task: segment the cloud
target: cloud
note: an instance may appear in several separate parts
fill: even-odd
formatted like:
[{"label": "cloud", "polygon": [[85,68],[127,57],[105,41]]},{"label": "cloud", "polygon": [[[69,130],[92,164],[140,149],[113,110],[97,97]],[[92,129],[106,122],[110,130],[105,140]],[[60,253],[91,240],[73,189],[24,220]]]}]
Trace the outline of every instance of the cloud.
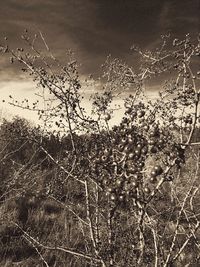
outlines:
[{"label": "cloud", "polygon": [[[170,28],[178,37],[188,32],[195,33],[199,30],[199,0],[141,0],[61,0],[57,1],[53,0],[47,0],[43,1],[39,0],[7,0],[1,2],[0,17],[0,23],[1,27],[0,36],[0,43],[4,42],[2,37],[7,36],[12,47],[21,47],[23,44],[19,37],[25,28],[29,29],[31,34],[41,30],[45,36],[46,40],[54,55],[64,61],[65,52],[69,47],[74,51],[76,57],[81,64],[80,71],[85,76],[91,73],[97,76],[101,73],[100,65],[105,61],[107,55],[110,54],[114,57],[118,57],[130,65],[137,64],[137,58],[131,54],[130,49],[131,45],[135,43],[145,48],[155,48],[161,35]],[[20,65],[10,65],[7,56],[0,57],[0,78],[7,81],[22,81],[23,75],[20,74]]]},{"label": "cloud", "polygon": [[43,1],[39,0],[6,0],[1,3],[0,16],[1,29],[0,36],[8,35],[10,42],[16,45],[20,44],[19,37],[24,28],[28,28],[32,31],[42,30],[50,46],[56,55],[62,55],[67,48],[72,48],[76,53],[82,63],[82,71],[86,73],[95,72],[99,73],[99,67],[104,61],[107,55],[111,54],[131,62],[129,51],[130,46],[135,43],[145,47],[159,38],[159,35],[169,28],[179,34],[189,30],[193,32],[197,29],[199,24],[198,17],[199,0],[162,0],[164,1],[156,0],[142,0],[83,0],[47,0]]},{"label": "cloud", "polygon": [[[28,80],[13,80],[7,81],[9,80],[5,80],[0,82],[0,110],[2,113],[4,117],[6,117],[10,118],[17,115],[25,118],[33,122],[37,123],[39,122],[38,117],[36,113],[31,111],[22,109],[8,104],[10,100],[9,95],[12,95],[13,99],[19,101],[19,102],[23,100],[26,98],[30,99],[31,101],[35,101],[36,99],[36,95],[35,97],[34,92],[36,92],[35,87],[33,82]],[[6,100],[5,104],[4,102],[3,104],[2,100]]]},{"label": "cloud", "polygon": [[177,35],[182,35],[187,33],[188,32],[192,33],[190,34],[197,33],[199,30],[200,22],[199,20],[200,4],[199,0],[185,1],[187,0],[181,1],[177,1],[169,0],[171,1],[166,1],[164,5],[160,14],[160,25],[161,29],[165,30],[166,29],[171,29],[172,32]]},{"label": "cloud", "polygon": [[171,28],[172,24],[172,20],[170,16],[170,12],[172,7],[172,5],[170,1],[169,2],[165,2],[163,5],[162,9],[159,16],[159,24],[162,30],[163,29],[167,29]]}]

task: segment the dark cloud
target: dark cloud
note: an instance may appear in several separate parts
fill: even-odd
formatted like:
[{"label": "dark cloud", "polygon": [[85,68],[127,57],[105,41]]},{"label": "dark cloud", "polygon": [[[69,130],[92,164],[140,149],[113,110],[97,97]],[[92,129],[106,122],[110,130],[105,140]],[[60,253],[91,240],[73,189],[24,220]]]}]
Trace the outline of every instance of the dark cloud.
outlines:
[{"label": "dark cloud", "polygon": [[134,42],[144,47],[151,47],[156,43],[161,33],[165,33],[169,29],[176,35],[180,36],[188,32],[194,34],[199,31],[199,24],[200,2],[199,0],[133,0],[33,0],[7,0],[1,2],[0,15],[0,37],[7,35],[14,45],[18,45],[18,38],[25,27],[34,32],[40,29],[46,37],[47,41],[54,51],[58,56],[62,55],[67,48],[72,48],[83,65],[82,70],[86,73],[97,72],[99,65],[102,64],[108,54],[111,54],[131,62],[131,58],[129,52],[129,48]]}]

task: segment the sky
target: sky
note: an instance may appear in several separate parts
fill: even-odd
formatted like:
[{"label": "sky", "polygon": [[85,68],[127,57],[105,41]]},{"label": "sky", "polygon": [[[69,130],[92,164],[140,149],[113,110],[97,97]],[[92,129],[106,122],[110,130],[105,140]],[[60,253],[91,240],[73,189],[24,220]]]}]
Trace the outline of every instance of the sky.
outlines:
[{"label": "sky", "polygon": [[[67,49],[72,49],[75,53],[76,57],[81,65],[80,70],[82,75],[87,75],[91,74],[100,75],[100,66],[104,63],[106,56],[110,54],[114,57],[118,57],[131,65],[135,64],[134,57],[131,53],[130,48],[134,43],[144,48],[154,48],[160,39],[160,35],[170,31],[175,37],[182,37],[188,32],[192,35],[199,33],[200,23],[199,17],[200,11],[200,0],[91,0],[9,0],[1,1],[0,14],[0,44],[3,43],[3,38],[7,36],[10,44],[14,47],[21,46],[20,36],[24,29],[28,29],[32,33],[42,31],[45,38],[54,55],[61,58]],[[7,94],[13,93],[19,98],[25,95],[28,97],[32,95],[34,91],[34,86],[32,82],[23,77],[19,71],[19,67],[14,67],[9,64],[8,58],[0,56],[0,99],[5,98]],[[13,108],[5,107],[12,113],[21,112]]]}]

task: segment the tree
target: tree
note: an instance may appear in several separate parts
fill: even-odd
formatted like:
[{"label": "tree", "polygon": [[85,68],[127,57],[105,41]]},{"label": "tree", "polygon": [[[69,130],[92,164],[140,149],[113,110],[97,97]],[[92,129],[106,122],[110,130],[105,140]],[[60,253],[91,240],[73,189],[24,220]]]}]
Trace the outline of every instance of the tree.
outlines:
[{"label": "tree", "polygon": [[[74,225],[68,224],[68,230],[72,228],[72,237],[79,236],[83,243],[77,244],[74,239],[72,245],[76,250],[70,249],[71,241],[61,237],[54,239],[41,234],[38,240],[33,225],[27,229],[14,222],[23,234],[26,241],[34,247],[45,265],[49,266],[44,257],[48,251],[58,253],[63,252],[83,260],[91,266],[174,266],[181,266],[188,264],[199,265],[199,212],[197,202],[199,198],[198,178],[199,174],[199,140],[194,140],[194,134],[198,131],[200,94],[199,87],[199,72],[196,68],[195,59],[200,53],[200,39],[193,41],[188,33],[183,40],[172,39],[168,36],[162,36],[161,46],[154,51],[143,51],[134,45],[133,50],[141,56],[141,66],[137,70],[116,59],[108,58],[104,66],[103,82],[105,90],[95,93],[91,99],[93,117],[88,115],[82,107],[81,82],[77,69],[77,64],[69,53],[69,62],[63,66],[51,53],[42,34],[39,36],[47,49],[48,57],[36,48],[37,36],[31,38],[26,31],[21,37],[32,50],[33,54],[27,53],[22,47],[12,51],[7,44],[1,48],[2,52],[10,53],[12,62],[22,62],[24,72],[30,74],[41,89],[39,96],[45,104],[43,109],[37,102],[31,103],[27,100],[20,103],[11,99],[10,104],[26,109],[35,110],[44,122],[45,134],[54,138],[53,133],[57,133],[61,141],[68,137],[68,149],[57,158],[41,142],[38,147],[52,162],[56,170],[55,175],[59,190],[55,186],[46,194],[46,198],[64,208],[65,215],[72,219]],[[163,87],[155,101],[148,100],[145,91],[145,84],[148,79],[157,79],[162,74],[171,75],[171,79]],[[111,126],[111,119],[114,113],[112,104],[117,96],[125,91],[132,92],[124,101],[124,116],[119,125]],[[183,252],[193,250],[194,260],[185,256]],[[63,230],[63,225],[56,228]],[[58,141],[54,150],[60,145]]]}]

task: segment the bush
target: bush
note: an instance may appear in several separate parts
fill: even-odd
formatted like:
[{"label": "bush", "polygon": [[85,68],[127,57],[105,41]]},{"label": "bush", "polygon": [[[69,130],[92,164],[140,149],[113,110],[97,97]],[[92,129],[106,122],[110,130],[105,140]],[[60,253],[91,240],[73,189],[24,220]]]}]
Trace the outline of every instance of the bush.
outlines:
[{"label": "bush", "polygon": [[[22,237],[35,252],[27,260],[34,258],[35,264],[42,263],[47,266],[73,266],[130,266],[182,266],[188,264],[198,264],[199,258],[198,232],[199,226],[199,151],[198,144],[200,95],[197,85],[200,73],[192,71],[193,58],[199,55],[199,39],[193,42],[188,34],[184,40],[170,40],[168,36],[163,36],[161,47],[153,51],[143,51],[136,47],[132,49],[141,56],[141,68],[136,70],[117,59],[108,58],[104,65],[103,83],[104,91],[95,93],[91,98],[92,108],[90,117],[82,107],[81,82],[77,69],[77,64],[69,53],[68,64],[56,66],[51,54],[44,58],[42,52],[37,52],[37,64],[35,64],[34,55],[26,54],[24,50],[11,51],[8,44],[6,51],[12,53],[12,60],[23,63],[25,73],[29,73],[42,89],[41,94],[47,108],[42,110],[37,102],[31,103],[27,101],[16,104],[25,109],[35,109],[44,124],[44,130],[32,128],[23,120],[17,119],[10,123],[4,121],[1,131],[10,141],[7,154],[12,156],[6,157],[7,171],[3,189],[8,193],[2,205],[11,197],[17,200],[18,217],[10,221],[21,233]],[[146,99],[144,87],[147,79],[156,79],[160,74],[171,73],[172,79],[166,82],[155,101]],[[119,124],[112,125],[112,118],[115,113],[113,106],[118,95],[132,91],[124,101],[124,115]],[[26,32],[22,39],[35,51],[30,38]],[[12,168],[8,166],[13,160],[21,165]],[[185,255],[191,252],[194,260]],[[13,142],[13,136],[17,136],[17,143]],[[7,129],[6,125],[11,125],[11,131]],[[27,146],[22,145],[28,139]],[[23,259],[27,259],[26,252]],[[16,103],[13,99],[12,106]],[[14,153],[16,146],[18,150]],[[51,60],[51,65],[47,64]]]}]

